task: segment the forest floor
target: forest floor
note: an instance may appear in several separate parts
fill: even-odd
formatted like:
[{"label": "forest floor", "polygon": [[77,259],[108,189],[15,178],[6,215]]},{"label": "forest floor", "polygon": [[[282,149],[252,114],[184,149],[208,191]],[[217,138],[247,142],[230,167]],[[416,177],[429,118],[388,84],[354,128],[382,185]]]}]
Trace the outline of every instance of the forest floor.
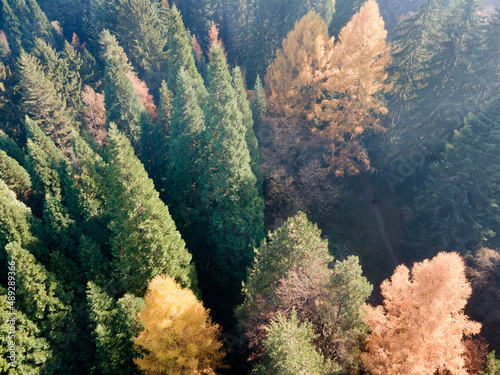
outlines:
[{"label": "forest floor", "polygon": [[[347,248],[348,254],[358,255],[365,275],[374,286],[374,298],[378,299],[379,287],[382,281],[391,276],[396,266],[402,262],[401,249],[403,244],[405,225],[411,216],[411,207],[395,192],[391,191],[385,179],[379,175],[362,175],[349,180],[348,185],[342,199],[336,204],[332,213],[326,217],[319,225],[325,235],[329,240],[332,253],[340,255],[338,249]],[[378,199],[376,203],[372,203],[372,198],[378,194]]]}]

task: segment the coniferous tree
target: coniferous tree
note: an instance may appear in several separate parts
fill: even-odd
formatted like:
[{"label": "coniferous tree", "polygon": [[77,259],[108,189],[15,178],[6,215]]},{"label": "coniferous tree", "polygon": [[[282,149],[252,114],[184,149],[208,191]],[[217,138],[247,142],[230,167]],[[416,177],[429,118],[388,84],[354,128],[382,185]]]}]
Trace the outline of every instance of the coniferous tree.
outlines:
[{"label": "coniferous tree", "polygon": [[447,143],[440,162],[436,162],[431,165],[429,178],[424,189],[420,191],[416,199],[417,216],[412,224],[410,242],[419,249],[436,250],[456,250],[464,252],[488,241],[499,230],[500,212],[497,201],[500,194],[500,171],[498,167],[500,161],[497,154],[500,137],[498,126],[500,119],[500,97],[483,106],[482,110],[476,116],[472,114],[467,117],[464,127],[455,132],[451,141]]},{"label": "coniferous tree", "polygon": [[6,152],[0,149],[0,179],[2,179],[11,190],[15,192],[17,197],[22,200],[26,201],[26,200],[30,194],[31,188],[31,180],[28,173],[26,171],[16,160],[8,156]]},{"label": "coniferous tree", "polygon": [[404,22],[396,31],[399,35],[395,45],[394,53],[399,63],[392,69],[396,88],[391,105],[392,121],[386,137],[389,141],[389,162],[410,157],[419,145],[442,145],[442,141],[449,140],[455,130],[461,126],[463,120],[469,112],[474,112],[491,94],[496,95],[493,82],[498,81],[495,75],[488,78],[487,48],[485,46],[485,34],[484,19],[480,13],[481,7],[480,2],[473,0],[463,0],[452,2],[437,0],[429,0],[422,5],[418,13]]},{"label": "coniferous tree", "polygon": [[150,120],[130,80],[127,76],[127,73],[133,73],[127,57],[124,51],[118,44],[115,37],[111,35],[108,30],[104,30],[100,35],[100,41],[102,48],[102,55],[106,62],[105,77],[105,100],[107,121],[108,125],[113,122],[117,125],[118,129],[126,134],[133,146],[136,153],[141,156],[141,142],[143,139],[143,128],[150,125]]},{"label": "coniferous tree", "polygon": [[253,118],[256,129],[260,129],[261,124],[263,119],[267,114],[267,104],[263,86],[259,75],[257,75],[254,86],[253,94],[251,100],[251,106]]},{"label": "coniferous tree", "polygon": [[18,147],[16,143],[2,130],[0,130],[0,150],[4,151],[10,157],[17,161],[23,168],[26,164],[26,155],[22,149]]},{"label": "coniferous tree", "polygon": [[317,226],[309,222],[305,214],[299,213],[269,235],[268,240],[263,241],[256,251],[254,264],[244,285],[245,302],[235,311],[248,340],[252,352],[251,359],[264,350],[263,343],[268,333],[264,328],[279,312],[287,317],[293,307],[300,321],[309,320],[313,325],[315,330],[323,334],[314,341],[315,346],[325,357],[333,360],[348,373],[358,373],[362,344],[367,332],[361,307],[371,293],[372,287],[363,275],[357,257],[349,257],[342,262],[338,261],[332,266],[333,257],[328,253],[328,244],[326,240],[321,239],[321,233]]},{"label": "coniferous tree", "polygon": [[116,35],[119,42],[126,52],[131,61],[137,69],[140,77],[143,77],[150,89],[155,93],[157,93],[164,75],[164,71],[163,67],[166,62],[166,56],[165,49],[167,41],[167,32],[165,24],[161,17],[163,12],[158,2],[149,0],[133,0],[125,2],[117,0],[114,0],[107,3],[107,24],[110,29]]},{"label": "coniferous tree", "polygon": [[181,69],[176,83],[177,91],[173,104],[172,120],[168,138],[168,169],[166,182],[164,187],[175,221],[179,226],[184,238],[188,239],[190,245],[199,242],[194,239],[200,236],[200,217],[196,215],[200,199],[200,182],[203,154],[203,145],[202,134],[205,130],[204,114],[197,101],[195,83],[186,71]]},{"label": "coniferous tree", "polygon": [[54,142],[59,147],[67,154],[71,146],[71,134],[73,129],[76,129],[75,123],[70,111],[67,107],[65,100],[57,90],[54,82],[51,81],[51,77],[45,74],[42,67],[37,59],[23,51],[19,59],[20,75],[20,85],[22,98],[21,107],[25,115],[38,122],[40,127]]},{"label": "coniferous tree", "polygon": [[367,306],[367,322],[372,330],[366,344],[367,352],[363,354],[363,363],[372,374],[433,374],[440,371],[463,375],[467,374],[464,365],[464,337],[479,333],[482,324],[471,320],[463,311],[471,292],[471,287],[465,276],[465,268],[462,258],[456,253],[439,253],[433,259],[414,264],[411,271],[404,265],[398,266],[390,280],[386,280],[380,285],[385,304],[375,307]]},{"label": "coniferous tree", "polygon": [[314,332],[312,324],[307,320],[301,323],[297,317],[297,312],[293,309],[289,320],[279,313],[270,323],[266,328],[268,332],[268,336],[264,341],[264,346],[266,351],[262,356],[262,363],[258,364],[252,373],[259,375],[271,374],[282,375],[290,375],[304,373],[315,375],[337,374],[339,372],[333,372],[329,361],[325,361],[324,355],[318,352],[312,343],[318,336]]},{"label": "coniferous tree", "polygon": [[391,86],[385,82],[387,77],[385,67],[391,61],[384,23],[375,0],[369,0],[342,30],[336,44],[333,39],[328,40],[327,27],[317,14],[311,12],[299,21],[283,43],[283,48],[277,52],[276,58],[269,68],[265,78],[268,95],[268,108],[270,112],[284,117],[298,119],[298,131],[305,139],[310,138],[309,131],[314,131],[317,142],[324,142],[321,147],[325,148],[322,162],[337,176],[354,175],[371,168],[367,151],[363,146],[362,137],[369,132],[379,132],[384,129],[379,125],[378,116],[387,112],[384,103],[379,98],[382,92],[389,90]]},{"label": "coniferous tree", "polygon": [[[2,287],[0,294],[0,300],[2,304],[0,308],[0,326],[4,332],[10,332],[11,323],[15,323],[15,367],[11,366],[11,361],[5,356],[0,357],[0,371],[5,374],[12,375],[35,375],[40,373],[44,368],[45,363],[51,358],[52,354],[49,341],[45,337],[41,336],[39,326],[27,317],[22,311],[16,310],[13,316],[8,301],[8,291]],[[6,334],[0,337],[0,348],[10,356],[11,340],[11,336]]]},{"label": "coniferous tree", "polygon": [[74,297],[69,293],[65,292],[54,276],[38,263],[34,256],[26,250],[16,241],[6,246],[9,261],[14,261],[18,266],[23,268],[23,273],[20,269],[16,276],[17,296],[16,303],[18,308],[31,320],[40,327],[41,335],[47,338],[51,343],[53,354],[45,366],[47,373],[69,372],[82,374],[87,372],[86,344],[85,333],[80,331],[77,325],[77,318],[71,304]]},{"label": "coniferous tree", "polygon": [[236,92],[238,108],[242,115],[242,120],[243,124],[246,129],[246,133],[245,137],[250,155],[250,165],[253,173],[257,179],[257,188],[262,195],[262,188],[263,178],[259,168],[260,162],[260,158],[258,146],[258,141],[255,135],[254,128],[254,123],[252,113],[248,99],[243,77],[239,67],[235,67],[232,72],[233,86]]},{"label": "coniferous tree", "polygon": [[6,270],[6,257],[5,248],[8,243],[13,242],[18,242],[29,251],[37,256],[44,252],[44,246],[39,240],[36,235],[38,233],[41,224],[39,220],[33,217],[30,209],[16,198],[15,193],[7,186],[3,180],[0,180],[0,201],[1,205],[0,224],[0,249],[2,249],[0,255],[2,259],[2,271]]},{"label": "coniferous tree", "polygon": [[26,116],[25,123],[28,138],[27,147],[27,169],[30,174],[33,184],[33,189],[35,196],[35,209],[40,210],[46,195],[50,195],[61,199],[63,190],[63,176],[65,168],[65,160],[64,155],[61,150],[57,148],[52,140],[46,135],[45,135],[36,122]]},{"label": "coniferous tree", "polygon": [[214,369],[221,366],[224,355],[222,342],[220,340],[220,328],[217,324],[213,324],[209,316],[209,312],[189,289],[184,289],[171,278],[159,274],[150,282],[147,293],[144,299],[144,305],[138,316],[144,328],[136,340],[137,344],[145,348],[149,353],[143,357],[135,360],[139,367],[146,372],[164,371],[172,374],[181,373],[213,373]]},{"label": "coniferous tree", "polygon": [[44,72],[47,79],[53,83],[56,90],[64,100],[72,123],[76,123],[81,114],[83,105],[81,98],[82,81],[79,74],[79,66],[73,63],[79,64],[73,59],[71,68],[70,65],[72,52],[76,54],[72,46],[67,42],[65,42],[65,48],[62,55],[58,53],[42,39],[36,38],[31,54],[38,60],[39,64]]},{"label": "coniferous tree", "polygon": [[13,53],[16,57],[20,55],[22,49],[29,51],[32,47],[35,39],[38,38],[44,39],[48,44],[54,44],[56,39],[54,30],[44,13],[39,6],[36,0],[1,0],[2,15],[0,22],[0,29],[4,30]]},{"label": "coniferous tree", "polygon": [[127,373],[131,374],[138,373],[137,367],[132,360],[142,354],[134,342],[134,337],[140,333],[141,329],[137,316],[143,305],[143,300],[127,293],[117,301],[113,300],[104,290],[94,283],[89,282],[87,288],[87,303],[90,316],[92,335],[96,349],[96,361],[95,368],[99,370],[104,374],[120,374]]},{"label": "coniferous tree", "polygon": [[148,283],[153,277],[159,274],[166,274],[178,280],[183,286],[197,289],[194,267],[190,262],[191,257],[169,213],[167,206],[159,199],[158,194],[142,165],[135,155],[127,138],[117,130],[115,125],[111,123],[109,132],[107,149],[109,165],[107,169],[109,205],[109,214],[113,218],[110,224],[112,253],[115,259],[115,263],[123,290],[140,295],[144,294]]},{"label": "coniferous tree", "polygon": [[25,140],[24,128],[20,116],[20,110],[18,109],[19,97],[19,92],[18,77],[12,72],[10,67],[4,65],[0,58],[0,131],[5,133],[14,140],[20,144],[23,144]]},{"label": "coniferous tree", "polygon": [[203,79],[197,70],[189,36],[187,32],[180,13],[175,4],[168,12],[168,50],[167,54],[168,62],[168,89],[176,96],[176,81],[180,70],[183,68],[195,83],[196,93],[196,98],[201,108],[205,103],[207,95]]},{"label": "coniferous tree", "polygon": [[208,71],[209,95],[205,109],[206,129],[204,133],[205,155],[200,183],[200,213],[207,226],[207,241],[210,247],[201,266],[210,268],[210,275],[201,275],[214,281],[213,292],[220,293],[221,287],[227,295],[224,299],[224,305],[220,310],[227,314],[230,306],[239,300],[235,293],[245,276],[245,269],[251,263],[252,249],[263,237],[263,199],[256,186],[257,180],[250,167],[250,157],[245,137],[246,130],[242,122],[242,117],[237,105],[236,93],[231,84],[231,78],[221,44],[214,43],[210,49],[211,59]]},{"label": "coniferous tree", "polygon": [[159,186],[161,196],[164,196],[164,191],[165,177],[167,173],[168,158],[169,154],[168,147],[169,138],[171,131],[171,125],[173,106],[173,94],[168,88],[166,81],[163,79],[160,89],[160,91],[157,120],[154,129],[154,137],[155,141],[154,145],[154,149],[158,163],[157,169],[159,178],[159,181],[155,182],[155,186]]}]

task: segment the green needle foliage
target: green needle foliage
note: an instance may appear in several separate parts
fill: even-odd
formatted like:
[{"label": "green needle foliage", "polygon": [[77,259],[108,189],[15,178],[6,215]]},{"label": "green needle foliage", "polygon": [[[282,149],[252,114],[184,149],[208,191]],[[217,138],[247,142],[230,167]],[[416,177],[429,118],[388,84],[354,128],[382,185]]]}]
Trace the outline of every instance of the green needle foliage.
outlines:
[{"label": "green needle foliage", "polygon": [[93,370],[101,371],[104,374],[139,374],[138,367],[134,364],[133,359],[140,356],[141,352],[134,342],[134,338],[140,333],[141,327],[137,315],[140,311],[144,303],[142,299],[129,294],[125,295],[117,301],[113,300],[109,295],[98,286],[89,281],[87,288],[87,303],[90,316],[92,336],[96,349],[96,363]]},{"label": "green needle foliage", "polygon": [[339,373],[332,371],[330,362],[325,360],[322,354],[316,350],[312,342],[318,335],[314,334],[313,325],[307,320],[301,323],[297,317],[297,312],[293,309],[289,320],[279,313],[267,328],[268,336],[264,341],[265,353],[262,357],[262,363],[256,366],[253,373],[257,375],[265,375],[269,374],[284,375],[295,375],[299,374],[318,375],[331,375]]},{"label": "green needle foliage", "polygon": [[6,152],[0,149],[0,177],[7,185],[11,190],[15,192],[17,197],[22,200],[26,201],[31,192],[31,180],[28,173],[26,171],[16,160],[8,156]]},{"label": "green needle foliage", "polygon": [[263,118],[267,116],[267,106],[266,99],[262,82],[258,74],[254,86],[254,90],[253,95],[251,99],[251,108],[254,122],[256,130],[260,129],[262,122]]},{"label": "green needle foliage", "polygon": [[204,114],[196,99],[195,82],[187,72],[181,69],[176,85],[177,93],[173,103],[173,112],[170,133],[168,139],[168,170],[165,188],[174,219],[179,226],[184,237],[193,239],[199,236],[200,226],[198,222],[200,218],[196,216],[196,210],[201,198],[199,188],[203,155],[202,133],[205,131]]},{"label": "green needle foliage", "polygon": [[258,146],[258,141],[255,135],[253,115],[247,96],[244,80],[240,68],[237,66],[232,70],[233,86],[236,92],[238,108],[242,115],[242,120],[243,124],[246,129],[246,133],[245,137],[249,151],[250,157],[250,165],[253,173],[257,179],[257,188],[262,195],[262,188],[263,178],[259,168],[260,162],[260,158]]},{"label": "green needle foliage", "polygon": [[143,127],[144,123],[149,121],[147,114],[137,95],[127,74],[133,73],[130,64],[126,55],[122,48],[118,45],[116,38],[110,34],[109,30],[103,30],[100,35],[100,42],[102,49],[102,55],[105,61],[106,66],[105,71],[105,96],[106,114],[108,126],[112,121],[116,124],[119,130],[123,132],[128,137],[132,144],[137,155],[141,155],[141,142]]},{"label": "green needle foliage", "polygon": [[24,52],[22,52],[18,62],[20,71],[20,86],[22,98],[21,107],[25,115],[37,122],[44,133],[48,135],[59,148],[68,153],[71,147],[71,135],[73,130],[77,130],[71,111],[66,105],[66,101],[56,86],[57,81],[52,82],[50,74],[46,74],[38,59]]},{"label": "green needle foliage", "polygon": [[186,250],[184,242],[171,217],[167,206],[159,199],[159,195],[139,159],[135,156],[129,141],[112,122],[109,131],[107,148],[108,154],[108,164],[107,170],[109,202],[109,215],[113,218],[109,226],[112,234],[111,247],[119,277],[124,290],[139,295],[144,295],[150,280],[158,274],[168,275],[175,279],[185,287],[196,288],[194,267],[191,263],[191,254]]},{"label": "green needle foliage", "polygon": [[168,62],[168,79],[167,83],[170,91],[176,94],[176,81],[181,68],[195,81],[196,98],[199,104],[202,108],[206,100],[207,94],[203,80],[196,67],[193,52],[188,33],[182,20],[181,14],[174,4],[168,12],[168,50],[167,54]]},{"label": "green needle foliage", "polygon": [[[257,188],[257,180],[251,169],[249,151],[245,136],[246,132],[238,106],[236,93],[234,89],[222,46],[216,43],[210,49],[211,59],[208,69],[209,95],[205,109],[206,129],[204,133],[205,151],[206,156],[203,164],[200,185],[201,207],[200,212],[207,225],[207,240],[209,247],[202,267],[210,267],[208,284],[213,282],[212,291],[219,294],[222,289],[227,295],[220,307],[228,313],[232,304],[236,304],[240,299],[236,293],[245,277],[246,269],[252,261],[252,250],[264,236],[263,225],[263,217],[264,201]],[[211,310],[217,313],[215,305]]]},{"label": "green needle foliage", "polygon": [[54,44],[56,39],[54,30],[44,13],[39,6],[36,0],[1,0],[0,5],[1,12],[0,29],[4,30],[13,53],[16,57],[20,55],[22,50],[29,50],[33,47],[33,43],[37,37],[43,39],[50,44]]},{"label": "green needle foliage", "polygon": [[422,251],[426,249],[455,250],[464,252],[485,243],[499,231],[500,215],[498,200],[500,193],[500,160],[498,154],[498,145],[500,141],[500,97],[487,103],[477,115],[472,114],[468,116],[463,127],[455,132],[451,141],[447,143],[440,162],[431,164],[429,177],[424,189],[420,192],[416,199],[417,216],[411,228],[410,237],[411,244]]}]

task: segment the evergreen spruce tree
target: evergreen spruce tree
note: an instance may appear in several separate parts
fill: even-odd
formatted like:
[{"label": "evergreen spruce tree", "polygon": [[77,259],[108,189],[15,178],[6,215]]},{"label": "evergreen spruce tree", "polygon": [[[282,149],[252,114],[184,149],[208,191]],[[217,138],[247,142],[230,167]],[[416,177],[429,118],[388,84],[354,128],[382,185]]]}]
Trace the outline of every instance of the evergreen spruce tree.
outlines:
[{"label": "evergreen spruce tree", "polygon": [[107,164],[81,137],[75,136],[72,141],[73,143],[73,158],[68,169],[68,176],[69,180],[66,194],[68,202],[68,207],[75,218],[78,222],[83,233],[100,245],[106,245],[108,242],[108,234],[107,227],[109,223],[109,218],[107,214],[107,197],[105,175]]},{"label": "evergreen spruce tree", "polygon": [[238,108],[242,115],[242,120],[243,124],[246,129],[246,140],[250,156],[250,165],[253,173],[257,179],[257,188],[262,195],[262,188],[263,178],[259,168],[260,164],[260,158],[258,146],[258,141],[255,135],[254,128],[253,114],[248,99],[243,77],[239,67],[235,67],[232,72],[233,86],[236,92]]},{"label": "evergreen spruce tree", "polygon": [[429,0],[422,5],[418,14],[408,19],[395,31],[402,34],[397,38],[395,53],[400,63],[393,70],[393,76],[397,85],[391,110],[394,115],[390,130],[387,135],[392,149],[389,152],[391,160],[408,158],[419,144],[441,144],[440,140],[449,140],[454,130],[458,129],[469,112],[475,112],[491,92],[490,85],[492,80],[485,78],[488,69],[485,59],[485,33],[484,18],[480,15],[481,5],[477,0],[462,0],[454,2],[449,5],[447,1]]},{"label": "evergreen spruce tree", "polygon": [[[82,81],[78,72],[79,66],[74,64],[70,69],[70,64],[71,53],[77,54],[68,42],[65,42],[65,48],[62,55],[58,53],[42,39],[36,38],[31,54],[38,60],[39,64],[44,72],[47,79],[53,83],[56,90],[65,101],[71,123],[75,123],[75,128],[78,128],[77,121],[81,115],[83,108],[83,103],[81,99]],[[73,62],[79,64],[74,59]]]},{"label": "evergreen spruce tree", "polygon": [[258,364],[252,373],[259,375],[271,374],[282,375],[293,375],[302,373],[306,373],[312,375],[325,375],[338,374],[338,372],[332,372],[330,361],[325,361],[324,355],[318,352],[312,343],[319,336],[314,333],[312,324],[307,320],[301,323],[297,317],[297,312],[293,309],[289,320],[280,314],[273,320],[267,328],[268,332],[268,337],[264,341],[265,353],[262,357],[262,363]]},{"label": "evergreen spruce tree", "polygon": [[424,189],[420,191],[416,199],[417,215],[411,227],[411,244],[421,250],[456,250],[464,252],[485,243],[499,231],[500,215],[498,200],[500,193],[500,162],[497,151],[500,140],[498,125],[500,120],[500,97],[487,103],[477,115],[470,114],[466,119],[464,127],[455,132],[451,141],[447,143],[440,162],[436,162],[431,165],[429,178]]},{"label": "evergreen spruce tree", "polygon": [[141,144],[143,140],[143,128],[151,126],[149,118],[134,89],[130,80],[126,74],[132,72],[128,59],[123,50],[118,44],[115,37],[111,35],[108,30],[104,30],[100,35],[100,41],[102,48],[102,55],[106,62],[105,77],[105,95],[106,113],[108,126],[113,121],[121,131],[125,133],[131,142],[137,155],[141,155]]},{"label": "evergreen spruce tree", "polygon": [[[211,57],[208,71],[209,95],[205,109],[206,129],[204,133],[205,155],[200,183],[200,212],[207,225],[209,249],[200,268],[211,270],[201,277],[206,278],[202,283],[213,284],[210,288],[213,298],[218,295],[218,306],[211,307],[214,314],[228,314],[230,310],[240,299],[236,292],[245,276],[245,271],[252,259],[252,249],[264,237],[263,228],[263,199],[256,186],[257,180],[250,167],[250,156],[245,137],[246,130],[238,107],[236,93],[231,83],[231,78],[221,44],[214,43],[210,51]],[[221,304],[220,291],[225,292]]]},{"label": "evergreen spruce tree", "polygon": [[20,76],[20,83],[22,98],[21,107],[25,115],[38,122],[40,127],[44,133],[51,137],[55,144],[67,154],[71,146],[71,134],[73,129],[76,130],[74,121],[63,97],[57,90],[55,84],[51,81],[51,77],[46,75],[37,59],[30,55],[22,52],[19,60]]},{"label": "evergreen spruce tree", "polygon": [[0,358],[0,371],[5,374],[14,375],[33,375],[40,374],[44,369],[46,362],[50,360],[52,354],[49,341],[40,334],[40,328],[22,312],[17,310],[13,317],[8,300],[8,291],[2,287],[0,290],[0,300],[1,304],[0,311],[0,326],[3,332],[9,332],[11,328],[11,322],[15,323],[15,354],[16,358],[14,367],[10,365],[10,361],[6,356],[10,355],[11,341],[10,335],[5,334],[0,337],[0,347],[4,353],[9,353]]},{"label": "evergreen spruce tree", "polygon": [[183,69],[191,78],[195,82],[196,96],[199,105],[203,106],[206,100],[207,94],[202,77],[197,70],[189,36],[184,25],[180,12],[174,4],[168,13],[168,50],[167,54],[168,60],[168,79],[167,84],[170,91],[175,95],[176,93],[176,81],[180,70]]},{"label": "evergreen spruce tree", "polygon": [[4,131],[0,130],[0,150],[4,151],[7,155],[17,161],[21,166],[25,166],[26,162],[26,155],[22,149],[17,146],[17,145]]},{"label": "evergreen spruce tree", "polygon": [[16,57],[20,55],[22,49],[29,51],[33,46],[33,43],[36,38],[44,39],[48,44],[54,44],[56,39],[54,30],[44,13],[39,6],[36,0],[2,0],[0,5],[2,9],[2,16],[0,22],[0,29],[4,30],[13,53]]},{"label": "evergreen spruce tree", "polygon": [[179,226],[184,238],[188,239],[189,248],[194,250],[198,248],[196,238],[202,237],[199,222],[200,218],[195,215],[201,198],[199,189],[203,152],[202,134],[205,129],[204,114],[197,101],[195,83],[186,71],[181,69],[176,83],[177,93],[173,103],[173,110],[170,133],[168,139],[168,170],[165,187],[169,204],[172,209],[172,214],[175,221]]},{"label": "evergreen spruce tree", "polygon": [[76,315],[71,305],[73,297],[70,293],[66,293],[56,279],[44,266],[39,264],[33,255],[26,250],[16,241],[6,246],[8,261],[14,261],[18,266],[18,271],[16,277],[17,297],[15,306],[40,328],[41,335],[47,338],[50,343],[53,354],[49,361],[45,364],[46,368],[43,370],[47,373],[72,373],[81,374],[88,373],[88,364],[84,347],[88,344],[84,341],[85,335],[78,329]]},{"label": "evergreen spruce tree", "polygon": [[112,218],[110,229],[112,233],[111,244],[119,277],[125,291],[141,295],[145,293],[149,281],[158,274],[165,274],[174,278],[184,286],[196,288],[194,269],[191,263],[191,256],[185,248],[184,242],[178,232],[166,206],[158,197],[158,192],[154,190],[153,182],[149,179],[143,166],[134,154],[130,144],[126,137],[118,131],[115,125],[111,123],[108,138],[108,159],[109,165],[107,169],[109,202],[109,214]]},{"label": "evergreen spruce tree", "polygon": [[27,169],[32,179],[35,198],[36,209],[40,209],[47,194],[57,197],[62,197],[63,186],[62,177],[64,173],[66,163],[63,152],[56,147],[53,141],[46,135],[45,135],[36,122],[26,116],[25,124],[28,137],[27,148]]},{"label": "evergreen spruce tree", "polygon": [[127,294],[117,301],[112,298],[96,284],[89,282],[87,288],[87,301],[91,324],[92,336],[96,349],[96,360],[95,369],[100,371],[104,374],[132,374],[139,373],[136,365],[132,360],[142,354],[135,344],[134,339],[140,332],[141,328],[137,316],[143,305],[143,300],[132,295]]},{"label": "evergreen spruce tree", "polygon": [[19,242],[25,248],[34,254],[39,255],[44,249],[43,245],[36,236],[39,230],[41,224],[39,220],[33,217],[30,209],[16,198],[15,193],[7,186],[3,180],[0,180],[0,249],[2,249],[0,254],[2,262],[1,261],[2,272],[5,271],[4,275],[6,275],[6,257],[5,248],[8,243],[13,242]]},{"label": "evergreen spruce tree", "polygon": [[164,197],[165,177],[167,173],[168,157],[168,140],[170,135],[173,106],[173,93],[168,89],[166,81],[163,80],[160,89],[157,121],[154,128],[154,150],[158,164],[157,168],[159,180],[155,182],[155,186],[160,186],[160,196]]},{"label": "evergreen spruce tree", "polygon": [[251,100],[251,106],[254,123],[256,129],[260,129],[261,124],[263,119],[267,114],[267,106],[266,99],[262,82],[259,75],[257,75],[254,86],[253,94]]},{"label": "evergreen spruce tree", "polygon": [[10,67],[4,65],[0,58],[0,132],[6,133],[6,134],[21,145],[25,142],[25,137],[24,128],[20,116],[20,112],[18,108],[20,97],[18,81],[18,77],[12,72]]},{"label": "evergreen spruce tree", "polygon": [[143,77],[150,89],[156,94],[165,75],[163,67],[166,63],[166,54],[167,32],[165,24],[161,18],[162,12],[162,8],[158,2],[149,0],[133,0],[125,2],[118,0],[113,0],[108,2],[107,6],[108,26],[117,37],[120,44],[124,49],[133,64],[137,69],[140,77]]},{"label": "evergreen spruce tree", "polygon": [[14,191],[18,199],[25,200],[27,199],[31,191],[31,180],[28,173],[26,171],[16,160],[8,156],[7,153],[0,149],[0,177],[12,191]]}]

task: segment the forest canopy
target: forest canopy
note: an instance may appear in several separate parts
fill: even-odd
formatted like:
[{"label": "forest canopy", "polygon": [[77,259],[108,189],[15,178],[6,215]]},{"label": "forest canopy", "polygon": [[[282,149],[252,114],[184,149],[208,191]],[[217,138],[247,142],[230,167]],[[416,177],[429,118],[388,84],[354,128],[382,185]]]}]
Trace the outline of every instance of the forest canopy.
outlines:
[{"label": "forest canopy", "polygon": [[129,0],[0,0],[0,324],[1,374],[373,374],[500,374],[500,129],[500,2],[494,0]]}]

